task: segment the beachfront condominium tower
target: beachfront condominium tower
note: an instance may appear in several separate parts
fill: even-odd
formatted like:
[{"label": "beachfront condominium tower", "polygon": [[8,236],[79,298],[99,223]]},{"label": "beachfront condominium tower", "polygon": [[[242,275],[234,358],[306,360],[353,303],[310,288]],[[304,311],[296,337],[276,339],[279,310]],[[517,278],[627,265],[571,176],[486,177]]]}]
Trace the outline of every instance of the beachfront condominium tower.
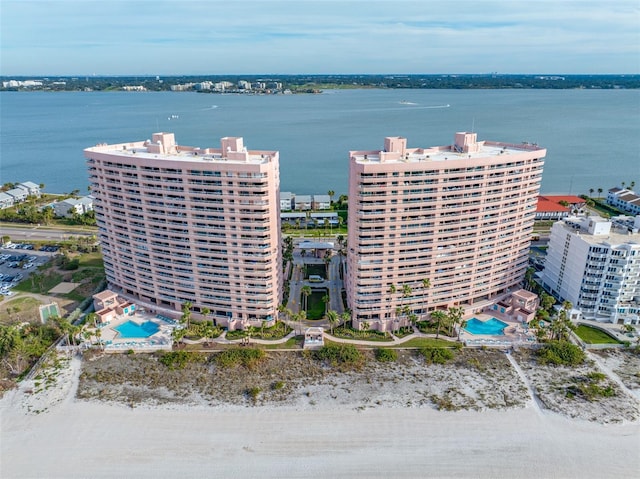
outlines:
[{"label": "beachfront condominium tower", "polygon": [[185,303],[191,303],[195,314],[210,311],[206,319],[214,319],[217,324],[234,329],[275,321],[281,294],[281,264],[279,242],[279,155],[277,151],[247,151],[242,138],[222,137],[220,148],[202,148],[177,145],[173,133],[154,133],[151,140],[117,144],[101,144],[85,150],[101,243],[107,280],[111,289],[149,309],[176,317]]},{"label": "beachfront condominium tower", "polygon": [[347,300],[355,327],[361,327],[364,322],[374,329],[391,330],[407,324],[412,319],[422,319],[433,310],[459,306],[472,310],[517,286],[523,279],[528,263],[528,252],[546,151],[533,143],[511,144],[477,140],[476,133],[456,133],[453,145],[427,148],[407,148],[407,139],[399,137],[386,137],[383,150],[350,151],[347,273],[346,278]]},{"label": "beachfront condominium tower", "polygon": [[640,323],[640,232],[640,215],[635,218],[625,217],[615,217],[613,221],[597,217],[570,217],[554,223],[551,231],[544,271],[541,276],[544,288],[562,301],[570,301],[574,308],[578,309],[585,318],[608,322]]}]

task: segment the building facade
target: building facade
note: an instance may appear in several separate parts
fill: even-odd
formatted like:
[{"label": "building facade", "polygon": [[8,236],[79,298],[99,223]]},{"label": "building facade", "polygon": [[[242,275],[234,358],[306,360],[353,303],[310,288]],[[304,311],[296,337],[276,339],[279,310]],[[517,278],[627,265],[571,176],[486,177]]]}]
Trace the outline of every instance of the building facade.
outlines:
[{"label": "building facade", "polygon": [[477,140],[476,133],[456,133],[453,145],[428,148],[407,148],[406,138],[390,137],[385,139],[383,150],[350,151],[347,273],[346,278],[347,299],[355,328],[365,322],[374,329],[389,330],[408,323],[413,314],[421,319],[432,310],[455,306],[474,307],[514,288],[522,281],[527,267],[529,247],[546,150],[527,143],[517,145]]},{"label": "building facade", "polygon": [[579,310],[584,318],[610,322],[638,323],[640,312],[640,232],[640,215],[635,220],[632,229],[598,217],[571,217],[556,223],[552,226],[544,272],[541,276],[543,287],[561,301],[569,301]]},{"label": "building facade", "polygon": [[608,204],[633,215],[640,215],[640,197],[633,191],[634,190],[614,187],[608,191],[607,198],[607,202]]},{"label": "building facade", "polygon": [[151,140],[110,145],[102,144],[85,150],[108,283],[111,290],[151,310],[178,317],[184,302],[190,302],[197,317],[205,308],[209,310],[208,318],[233,330],[275,321],[281,294],[281,268],[279,204],[279,155],[277,151],[248,151],[241,138],[222,138],[220,148],[201,148],[178,145],[172,133],[155,133]]}]

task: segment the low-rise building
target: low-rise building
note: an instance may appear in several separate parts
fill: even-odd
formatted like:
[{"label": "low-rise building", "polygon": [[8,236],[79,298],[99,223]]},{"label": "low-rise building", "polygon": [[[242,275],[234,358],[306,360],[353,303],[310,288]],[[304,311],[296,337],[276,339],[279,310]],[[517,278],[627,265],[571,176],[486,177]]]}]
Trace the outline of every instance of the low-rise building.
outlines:
[{"label": "low-rise building", "polygon": [[4,209],[13,206],[14,202],[14,198],[6,193],[2,192],[0,192],[0,209]]},{"label": "low-rise building", "polygon": [[40,198],[41,194],[40,186],[30,181],[20,183],[15,186],[18,188],[20,188],[28,192],[28,196],[34,196]]},{"label": "low-rise building", "polygon": [[634,190],[614,187],[609,190],[607,196],[607,203],[612,206],[629,213],[636,215],[640,214],[640,197],[633,191]]},{"label": "low-rise building", "polygon": [[559,220],[567,217],[572,213],[580,213],[586,204],[585,200],[581,197],[569,195],[539,195],[536,210],[535,220]]},{"label": "low-rise building", "polygon": [[28,193],[26,189],[16,187],[5,192],[5,193],[13,198],[14,204],[20,203],[25,201],[28,197]]},{"label": "low-rise building", "polygon": [[280,210],[283,211],[288,211],[292,210],[293,200],[293,193],[289,192],[280,192]]},{"label": "low-rise building", "polygon": [[313,195],[312,204],[312,208],[315,210],[326,210],[331,208],[331,203],[329,195]]},{"label": "low-rise building", "polygon": [[293,200],[294,204],[294,209],[301,211],[306,211],[311,210],[312,204],[311,195],[295,195]]}]

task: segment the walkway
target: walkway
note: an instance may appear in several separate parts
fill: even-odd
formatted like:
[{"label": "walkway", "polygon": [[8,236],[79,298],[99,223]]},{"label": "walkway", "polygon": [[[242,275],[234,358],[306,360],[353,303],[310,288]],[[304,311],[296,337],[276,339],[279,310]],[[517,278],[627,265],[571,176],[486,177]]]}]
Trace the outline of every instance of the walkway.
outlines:
[{"label": "walkway", "polygon": [[535,410],[538,415],[542,415],[543,414],[542,410],[544,406],[538,397],[531,383],[520,366],[509,352],[506,356],[516,372],[527,388],[529,395],[530,396]]}]

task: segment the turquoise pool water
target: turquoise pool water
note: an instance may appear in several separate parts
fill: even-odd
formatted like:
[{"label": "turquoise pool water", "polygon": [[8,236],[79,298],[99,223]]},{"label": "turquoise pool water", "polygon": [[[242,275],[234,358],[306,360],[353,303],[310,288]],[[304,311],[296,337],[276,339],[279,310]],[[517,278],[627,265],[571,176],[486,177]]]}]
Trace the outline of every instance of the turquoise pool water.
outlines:
[{"label": "turquoise pool water", "polygon": [[472,334],[495,335],[504,335],[504,328],[508,326],[508,324],[495,318],[492,318],[486,321],[481,321],[475,318],[471,318],[467,323],[464,329]]},{"label": "turquoise pool water", "polygon": [[121,338],[145,338],[151,336],[159,331],[159,326],[155,323],[151,321],[147,321],[141,324],[138,324],[132,321],[127,321],[121,325],[113,328],[119,332]]}]

